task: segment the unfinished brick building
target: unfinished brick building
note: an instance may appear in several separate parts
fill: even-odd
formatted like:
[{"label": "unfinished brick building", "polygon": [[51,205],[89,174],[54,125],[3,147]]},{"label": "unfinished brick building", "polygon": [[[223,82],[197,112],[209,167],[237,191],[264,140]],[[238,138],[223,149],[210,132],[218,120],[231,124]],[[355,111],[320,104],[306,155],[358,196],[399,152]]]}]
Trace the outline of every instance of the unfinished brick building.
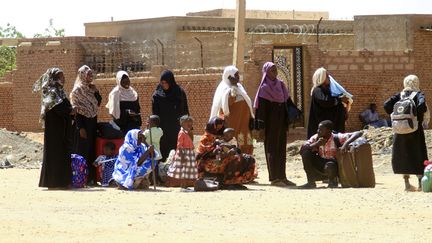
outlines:
[{"label": "unfinished brick building", "polygon": [[[38,123],[39,97],[31,92],[32,83],[49,67],[58,66],[65,70],[67,82],[66,90],[71,91],[77,69],[83,64],[90,64],[98,73],[95,82],[101,91],[106,103],[108,93],[115,85],[114,75],[119,68],[131,71],[132,85],[138,90],[144,117],[150,114],[151,95],[157,85],[160,72],[165,68],[173,68],[178,81],[187,93],[192,114],[197,120],[197,132],[201,133],[208,118],[213,94],[220,79],[224,66],[231,64],[234,19],[229,17],[205,16],[184,16],[153,19],[86,24],[86,37],[73,37],[42,39],[20,39],[17,48],[17,69],[0,78],[1,108],[0,126],[11,130],[42,131]],[[432,107],[432,71],[431,67],[432,53],[432,15],[388,15],[382,16],[356,16],[353,21],[341,21],[323,20],[317,29],[318,20],[247,19],[246,52],[246,60],[243,81],[250,96],[254,96],[261,77],[261,67],[264,62],[273,60],[278,65],[280,77],[285,81],[297,105],[305,111],[304,127],[307,121],[312,74],[316,68],[323,66],[355,96],[353,106],[348,123],[348,129],[353,130],[361,127],[358,115],[371,102],[378,103],[380,113],[385,114],[381,106],[385,99],[402,88],[402,79],[409,74],[418,74],[430,107]],[[102,105],[99,115],[100,121],[109,119],[106,109]],[[109,32],[103,33],[100,26],[104,26]]]}]

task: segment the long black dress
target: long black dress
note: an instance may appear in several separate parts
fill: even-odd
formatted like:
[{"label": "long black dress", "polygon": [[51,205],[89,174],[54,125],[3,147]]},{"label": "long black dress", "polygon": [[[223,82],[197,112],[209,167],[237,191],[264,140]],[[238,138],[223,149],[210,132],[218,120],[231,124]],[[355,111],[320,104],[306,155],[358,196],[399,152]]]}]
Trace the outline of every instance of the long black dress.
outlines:
[{"label": "long black dress", "polygon": [[[73,153],[78,154],[82,156],[86,159],[87,167],[89,172],[88,181],[90,182],[96,182],[96,168],[92,165],[96,158],[96,153],[95,148],[97,132],[97,116],[89,118],[81,114],[77,113],[75,117],[75,124],[73,146]],[[102,98],[98,90],[94,94],[97,101],[98,106],[101,104]],[[83,128],[86,130],[87,138],[85,139],[80,137],[80,129]]]},{"label": "long black dress", "polygon": [[256,118],[264,121],[265,129],[265,140],[264,138],[265,153],[269,175],[269,180],[273,181],[277,179],[282,180],[286,179],[286,148],[287,140],[288,118],[286,104],[282,103],[272,102],[259,96],[258,108],[256,111]]},{"label": "long black dress", "polygon": [[161,95],[161,90],[154,92],[152,100],[152,111],[154,115],[158,115],[160,118],[160,126],[164,134],[161,138],[160,144],[160,148],[162,156],[162,161],[165,161],[169,154],[170,150],[176,149],[177,141],[178,134],[180,130],[179,118],[184,115],[189,114],[187,99],[186,95],[184,91],[181,87],[177,86],[176,89],[169,92],[173,94]]},{"label": "long black dress", "polygon": [[[76,114],[75,119],[74,144],[73,153],[83,156],[86,160],[89,173],[88,181],[96,181],[96,168],[92,165],[96,158],[95,145],[96,141],[97,121],[97,116],[92,118],[88,118],[80,114]],[[85,139],[80,136],[80,129],[83,128],[86,130],[87,138]]]},{"label": "long black dress", "polygon": [[126,110],[130,110],[138,114],[140,113],[140,108],[139,99],[138,99],[134,101],[120,101],[120,118],[114,120],[117,125],[121,128],[121,129],[125,136],[129,130],[134,129],[140,129],[142,122],[141,115],[134,116],[130,116]]},{"label": "long black dress", "polygon": [[[417,106],[418,131],[408,134],[393,134],[392,163],[393,170],[395,174],[407,174],[422,175],[424,168],[424,161],[428,159],[427,149],[425,141],[425,134],[422,125],[424,113],[427,111],[426,101],[423,93],[419,91],[413,99]],[[384,104],[384,108],[387,113],[391,115],[395,103],[400,100],[400,93],[398,93],[389,98]],[[408,95],[411,94],[407,92]]]},{"label": "long black dress", "polygon": [[46,187],[50,188],[57,187],[66,187],[70,185],[72,176],[71,161],[72,137],[72,118],[70,114],[72,107],[68,99],[66,97],[61,103],[55,106],[46,113],[45,118],[44,147],[43,160],[39,184],[40,187]]},{"label": "long black dress", "polygon": [[321,85],[315,88],[314,89],[311,98],[311,103],[309,116],[308,129],[307,135],[308,139],[317,133],[318,126],[321,121],[325,120],[329,120],[333,122],[334,129],[333,130],[337,132],[345,132],[345,124],[346,112],[345,108],[342,103],[340,98],[331,96],[330,89]]}]

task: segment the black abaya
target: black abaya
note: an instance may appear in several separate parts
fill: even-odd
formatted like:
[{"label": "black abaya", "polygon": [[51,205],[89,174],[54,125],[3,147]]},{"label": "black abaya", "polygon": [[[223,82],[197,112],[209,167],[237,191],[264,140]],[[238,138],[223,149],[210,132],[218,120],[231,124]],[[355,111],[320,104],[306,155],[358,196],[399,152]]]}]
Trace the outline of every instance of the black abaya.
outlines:
[{"label": "black abaya", "polygon": [[[96,182],[96,168],[92,165],[96,158],[95,153],[96,132],[97,126],[97,116],[92,118],[88,118],[80,114],[76,114],[75,121],[74,142],[73,149],[74,153],[83,156],[86,160],[87,166],[89,173],[88,181]],[[85,139],[80,136],[80,128],[84,128],[86,130],[87,138]]]},{"label": "black abaya", "polygon": [[265,129],[265,137],[264,141],[266,161],[269,174],[269,180],[273,181],[278,179],[282,180],[286,179],[286,155],[287,133],[288,124],[287,119],[287,109],[285,103],[278,103],[269,101],[263,98],[259,97],[258,108],[256,112],[256,118],[264,121]]},{"label": "black abaya", "polygon": [[43,161],[42,166],[39,184],[39,187],[46,187],[50,188],[61,187],[66,187],[70,185],[72,176],[71,161],[72,137],[72,119],[70,115],[72,107],[68,99],[65,98],[61,103],[55,106],[46,113],[45,120],[44,145]]},{"label": "black abaya", "polygon": [[125,136],[129,130],[136,129],[140,129],[142,122],[141,115],[132,116],[131,117],[127,111],[130,110],[137,114],[140,114],[140,106],[138,98],[137,100],[133,101],[120,101],[120,118],[115,120],[115,122],[121,129]]},{"label": "black abaya", "polygon": [[319,86],[314,89],[311,98],[311,103],[309,116],[308,129],[307,137],[308,139],[317,133],[318,125],[321,121],[328,120],[333,121],[333,130],[336,132],[345,132],[345,126],[346,112],[345,108],[342,103],[340,98],[331,96],[329,88],[323,86]]},{"label": "black abaya", "polygon": [[170,150],[176,150],[177,140],[178,134],[180,130],[179,118],[184,115],[189,114],[187,99],[186,95],[183,89],[177,86],[178,90],[178,95],[164,96],[159,94],[162,93],[157,91],[153,94],[152,103],[152,111],[154,115],[158,115],[160,118],[160,127],[163,131],[164,134],[161,138],[160,144],[160,148],[162,156],[162,161],[165,161],[169,154]]},{"label": "black abaya", "polygon": [[[427,149],[425,141],[425,134],[422,126],[423,116],[427,109],[424,94],[419,91],[413,99],[417,106],[418,131],[408,134],[394,134],[393,138],[392,159],[392,167],[395,174],[407,174],[422,175],[424,168],[424,161],[428,159]],[[384,108],[387,113],[391,115],[395,103],[400,100],[400,94],[395,94],[384,103]]]}]

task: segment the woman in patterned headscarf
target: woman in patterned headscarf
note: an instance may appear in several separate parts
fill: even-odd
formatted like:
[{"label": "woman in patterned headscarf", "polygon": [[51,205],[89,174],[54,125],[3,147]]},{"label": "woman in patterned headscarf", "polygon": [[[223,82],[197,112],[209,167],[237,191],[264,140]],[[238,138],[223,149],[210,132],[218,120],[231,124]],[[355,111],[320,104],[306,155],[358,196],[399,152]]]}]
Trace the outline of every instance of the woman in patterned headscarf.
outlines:
[{"label": "woman in patterned headscarf", "polygon": [[60,188],[66,188],[70,185],[72,176],[71,163],[72,117],[75,113],[63,89],[65,78],[62,70],[58,68],[49,68],[35,83],[32,91],[41,93],[41,106],[40,121],[45,128],[44,135],[44,147],[43,160],[39,184],[40,187],[48,187],[49,189]]},{"label": "woman in patterned headscarf", "polygon": [[390,115],[393,111],[394,105],[403,97],[408,97],[411,95],[415,96],[411,99],[415,102],[417,110],[418,129],[412,133],[404,134],[394,134],[393,140],[392,161],[392,167],[395,174],[402,174],[405,181],[405,190],[410,191],[416,189],[409,183],[409,175],[418,175],[419,183],[419,187],[421,187],[420,179],[423,174],[424,166],[424,161],[428,159],[427,147],[425,141],[424,126],[423,122],[426,114],[428,115],[429,112],[426,103],[424,93],[419,88],[419,78],[415,75],[408,75],[403,82],[403,92],[397,93],[388,99],[384,104],[385,111]]},{"label": "woman in patterned headscarf", "polygon": [[278,186],[295,186],[295,184],[286,178],[286,150],[288,121],[287,102],[292,102],[289,96],[289,93],[283,82],[277,78],[277,68],[273,62],[268,62],[263,65],[262,73],[263,74],[261,82],[255,97],[254,106],[256,110],[255,118],[264,121],[264,129],[265,137],[264,142],[267,165],[271,185]]},{"label": "woman in patterned headscarf", "polygon": [[95,85],[92,83],[93,79],[93,75],[92,70],[87,66],[85,65],[78,69],[78,74],[72,91],[70,95],[72,106],[77,112],[75,119],[74,153],[81,155],[86,159],[89,170],[89,184],[92,184],[95,180],[95,174],[96,176],[95,167],[91,164],[95,159],[95,151],[96,129],[98,108],[102,99]]}]

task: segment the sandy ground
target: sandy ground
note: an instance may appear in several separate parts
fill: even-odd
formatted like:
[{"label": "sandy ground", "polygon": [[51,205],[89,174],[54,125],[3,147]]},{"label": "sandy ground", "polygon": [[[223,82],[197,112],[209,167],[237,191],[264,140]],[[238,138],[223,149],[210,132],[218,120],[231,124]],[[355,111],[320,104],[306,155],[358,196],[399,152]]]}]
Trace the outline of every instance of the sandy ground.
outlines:
[{"label": "sandy ground", "polygon": [[[17,168],[0,170],[0,179],[2,183],[0,190],[0,242],[197,242],[344,242],[348,241],[361,242],[367,241],[382,242],[411,242],[428,241],[426,231],[430,230],[429,220],[432,216],[430,194],[419,192],[404,192],[401,176],[391,174],[389,163],[389,155],[374,155],[374,160],[377,183],[376,188],[362,189],[327,189],[324,184],[319,184],[320,188],[313,190],[303,190],[273,187],[269,186],[265,162],[262,152],[262,144],[256,150],[260,176],[256,184],[248,185],[249,191],[228,191],[183,193],[177,188],[169,188],[159,187],[157,191],[123,191],[112,188],[92,188],[64,191],[50,191],[37,187],[40,171],[36,169],[23,169]],[[305,178],[299,157],[289,156],[287,166],[287,175],[298,184],[304,184]]]}]

